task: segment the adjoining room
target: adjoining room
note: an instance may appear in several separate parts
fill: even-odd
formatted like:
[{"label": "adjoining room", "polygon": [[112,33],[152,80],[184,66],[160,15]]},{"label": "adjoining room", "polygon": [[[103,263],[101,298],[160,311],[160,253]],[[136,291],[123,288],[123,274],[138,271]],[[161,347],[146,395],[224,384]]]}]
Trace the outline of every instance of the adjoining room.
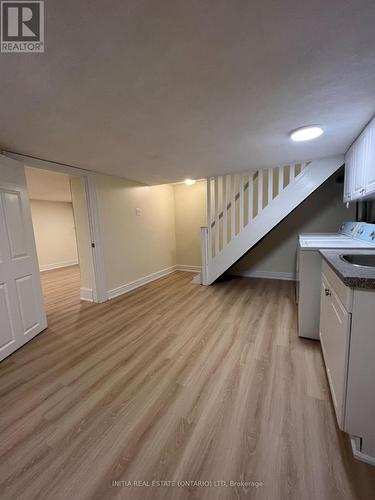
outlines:
[{"label": "adjoining room", "polygon": [[84,200],[85,195],[81,178],[54,171],[26,166],[25,171],[28,192],[37,254],[45,304],[49,313],[53,311],[53,306],[57,301],[60,311],[63,304],[79,304],[81,300],[91,300],[85,294],[85,285],[89,279],[89,253],[90,240],[88,232],[87,212]]}]

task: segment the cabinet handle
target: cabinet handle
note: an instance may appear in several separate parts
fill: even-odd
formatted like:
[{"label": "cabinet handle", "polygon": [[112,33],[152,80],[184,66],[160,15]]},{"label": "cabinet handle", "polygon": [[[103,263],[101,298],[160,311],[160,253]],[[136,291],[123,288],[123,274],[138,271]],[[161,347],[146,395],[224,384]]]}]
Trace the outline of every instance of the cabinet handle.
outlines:
[{"label": "cabinet handle", "polygon": [[325,290],[325,295],[327,296],[331,296],[331,292],[328,288],[325,288],[324,292]]}]

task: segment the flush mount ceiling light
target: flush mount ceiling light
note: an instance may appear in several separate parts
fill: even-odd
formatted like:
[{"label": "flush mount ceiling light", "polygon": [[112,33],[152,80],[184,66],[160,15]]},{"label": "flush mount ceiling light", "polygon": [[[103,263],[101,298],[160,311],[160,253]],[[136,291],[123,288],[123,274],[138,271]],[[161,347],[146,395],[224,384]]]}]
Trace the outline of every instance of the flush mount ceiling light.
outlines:
[{"label": "flush mount ceiling light", "polygon": [[194,185],[196,181],[192,179],[186,179],[185,178],[184,183],[189,186]]},{"label": "flush mount ceiling light", "polygon": [[290,136],[293,141],[298,141],[296,142],[311,140],[316,138],[323,134],[323,129],[320,127],[315,125],[313,126],[305,126],[297,129],[292,132]]}]

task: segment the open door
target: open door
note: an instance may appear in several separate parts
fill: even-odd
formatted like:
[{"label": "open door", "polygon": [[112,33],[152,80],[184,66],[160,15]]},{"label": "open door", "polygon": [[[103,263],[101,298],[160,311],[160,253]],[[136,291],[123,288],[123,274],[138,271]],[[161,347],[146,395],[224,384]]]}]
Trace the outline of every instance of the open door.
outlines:
[{"label": "open door", "polygon": [[0,155],[0,361],[9,355],[47,327],[47,322],[45,313],[31,217],[30,206],[26,188],[26,182],[23,165],[19,162]]}]

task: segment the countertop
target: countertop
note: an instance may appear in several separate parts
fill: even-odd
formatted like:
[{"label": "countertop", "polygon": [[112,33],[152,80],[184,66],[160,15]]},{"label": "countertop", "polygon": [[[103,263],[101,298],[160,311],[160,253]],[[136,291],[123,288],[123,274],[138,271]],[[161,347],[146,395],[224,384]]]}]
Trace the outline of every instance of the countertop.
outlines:
[{"label": "countertop", "polygon": [[346,262],[341,259],[339,255],[348,254],[356,255],[365,254],[375,254],[375,250],[369,249],[358,250],[346,249],[337,249],[333,250],[320,250],[319,253],[337,275],[342,280],[345,285],[351,288],[375,289],[375,267],[367,267],[357,266]]}]

